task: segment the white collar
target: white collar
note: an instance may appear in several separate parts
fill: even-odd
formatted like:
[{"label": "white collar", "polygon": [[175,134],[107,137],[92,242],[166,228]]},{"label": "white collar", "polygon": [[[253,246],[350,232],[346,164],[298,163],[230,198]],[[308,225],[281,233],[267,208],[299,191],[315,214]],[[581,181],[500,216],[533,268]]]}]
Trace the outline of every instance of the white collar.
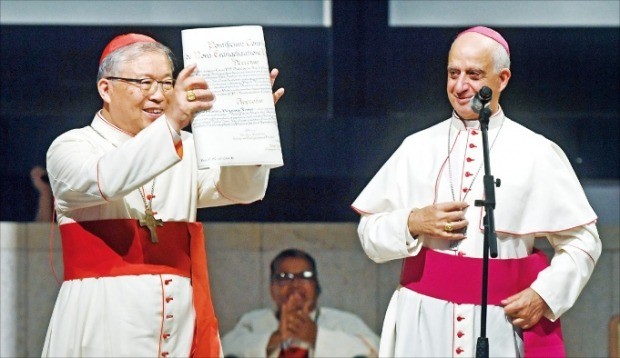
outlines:
[{"label": "white collar", "polygon": [[[457,130],[478,129],[480,128],[480,122],[477,120],[464,120],[454,111],[453,111],[451,119],[452,126],[456,128]],[[498,111],[490,117],[489,122],[489,130],[497,128],[501,125],[505,116],[501,107],[500,106]]]},{"label": "white collar", "polygon": [[100,109],[95,116],[90,126],[100,135],[105,139],[112,144],[117,147],[126,141],[135,136],[119,128],[104,118]]}]

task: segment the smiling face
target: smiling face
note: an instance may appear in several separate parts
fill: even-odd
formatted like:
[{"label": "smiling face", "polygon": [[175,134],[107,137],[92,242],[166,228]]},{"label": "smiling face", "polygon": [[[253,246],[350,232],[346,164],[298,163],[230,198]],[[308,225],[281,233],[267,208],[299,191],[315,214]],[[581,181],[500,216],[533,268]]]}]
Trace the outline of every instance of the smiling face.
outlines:
[{"label": "smiling face", "polygon": [[311,312],[316,306],[318,295],[318,288],[316,278],[306,279],[301,277],[304,271],[312,271],[312,267],[308,261],[300,257],[287,257],[282,260],[274,272],[276,275],[281,273],[292,274],[296,276],[293,280],[280,281],[272,279],[270,287],[271,296],[279,311],[282,306],[290,299],[297,300],[300,306],[307,306]]},{"label": "smiling face", "polygon": [[[125,131],[135,135],[162,115],[168,103],[167,95],[163,92],[160,84],[154,84],[155,88],[151,91],[144,92],[137,83],[101,78],[98,83],[99,92],[104,102],[103,116],[110,122]],[[160,81],[173,79],[171,61],[165,53],[158,51],[150,51],[118,64],[117,71],[109,76],[137,79],[149,78]]]},{"label": "smiling face", "polygon": [[479,115],[472,111],[470,104],[471,99],[483,86],[487,86],[494,92],[490,104],[492,114],[498,111],[500,94],[507,85],[511,75],[510,70],[505,68],[499,70],[495,68],[494,57],[494,51],[502,50],[494,40],[477,33],[466,33],[456,39],[453,44],[449,54],[447,73],[447,92],[449,100],[453,108],[460,117],[467,120],[477,120]]}]

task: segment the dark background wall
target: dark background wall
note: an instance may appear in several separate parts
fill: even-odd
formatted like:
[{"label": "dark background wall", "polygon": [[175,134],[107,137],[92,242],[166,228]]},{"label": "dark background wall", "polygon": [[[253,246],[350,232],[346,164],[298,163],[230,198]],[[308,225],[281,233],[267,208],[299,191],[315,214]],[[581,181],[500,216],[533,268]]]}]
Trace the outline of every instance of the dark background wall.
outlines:
[{"label": "dark background wall", "polygon": [[[406,136],[448,117],[451,111],[445,90],[447,52],[454,37],[463,27],[388,27],[387,22],[387,3],[379,1],[334,1],[332,27],[264,27],[270,65],[282,70],[276,85],[286,87],[286,95],[276,107],[285,166],[273,171],[266,197],[262,202],[244,206],[199,210],[199,219],[203,221],[357,221],[357,215],[348,207],[367,182]],[[118,33],[141,32],[151,35],[170,47],[180,57],[176,67],[181,66],[181,27],[71,26],[34,26],[2,25],[0,29],[0,185],[0,221],[30,221],[35,214],[36,194],[30,183],[29,172],[34,165],[44,165],[46,150],[56,136],[69,129],[87,125],[101,105],[95,82],[101,48]],[[509,117],[555,141],[565,150],[581,180],[619,180],[620,96],[619,27],[574,28],[550,27],[522,28],[494,27],[504,35],[511,47],[513,77],[502,97],[502,106]]]}]

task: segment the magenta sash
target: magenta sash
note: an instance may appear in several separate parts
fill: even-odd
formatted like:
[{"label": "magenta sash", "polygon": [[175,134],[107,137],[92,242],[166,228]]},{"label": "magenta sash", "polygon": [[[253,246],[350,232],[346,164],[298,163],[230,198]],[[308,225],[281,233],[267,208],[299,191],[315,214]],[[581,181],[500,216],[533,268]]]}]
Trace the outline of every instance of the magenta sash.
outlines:
[{"label": "magenta sash", "polygon": [[[405,259],[403,265],[400,282],[402,286],[423,295],[459,304],[471,304],[480,305],[482,289],[482,259],[441,253],[423,247],[419,254]],[[549,265],[547,259],[542,251],[536,250],[533,254],[520,259],[490,259],[489,264],[488,296],[487,301],[489,305],[500,306],[500,301],[529,287],[536,278],[539,272]],[[565,353],[560,321],[551,322],[544,316],[535,326],[523,331],[525,357],[565,357]]]}]

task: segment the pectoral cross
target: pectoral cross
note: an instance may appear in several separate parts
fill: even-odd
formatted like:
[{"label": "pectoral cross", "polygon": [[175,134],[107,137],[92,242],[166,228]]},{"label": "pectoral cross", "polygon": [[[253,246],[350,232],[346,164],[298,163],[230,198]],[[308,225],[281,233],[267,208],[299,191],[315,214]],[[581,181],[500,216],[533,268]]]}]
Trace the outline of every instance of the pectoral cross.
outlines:
[{"label": "pectoral cross", "polygon": [[139,220],[139,225],[143,227],[147,227],[150,232],[151,239],[152,243],[158,243],[158,239],[156,229],[157,226],[163,226],[163,221],[160,219],[156,219],[152,210],[146,207],[145,214],[145,219]]}]

